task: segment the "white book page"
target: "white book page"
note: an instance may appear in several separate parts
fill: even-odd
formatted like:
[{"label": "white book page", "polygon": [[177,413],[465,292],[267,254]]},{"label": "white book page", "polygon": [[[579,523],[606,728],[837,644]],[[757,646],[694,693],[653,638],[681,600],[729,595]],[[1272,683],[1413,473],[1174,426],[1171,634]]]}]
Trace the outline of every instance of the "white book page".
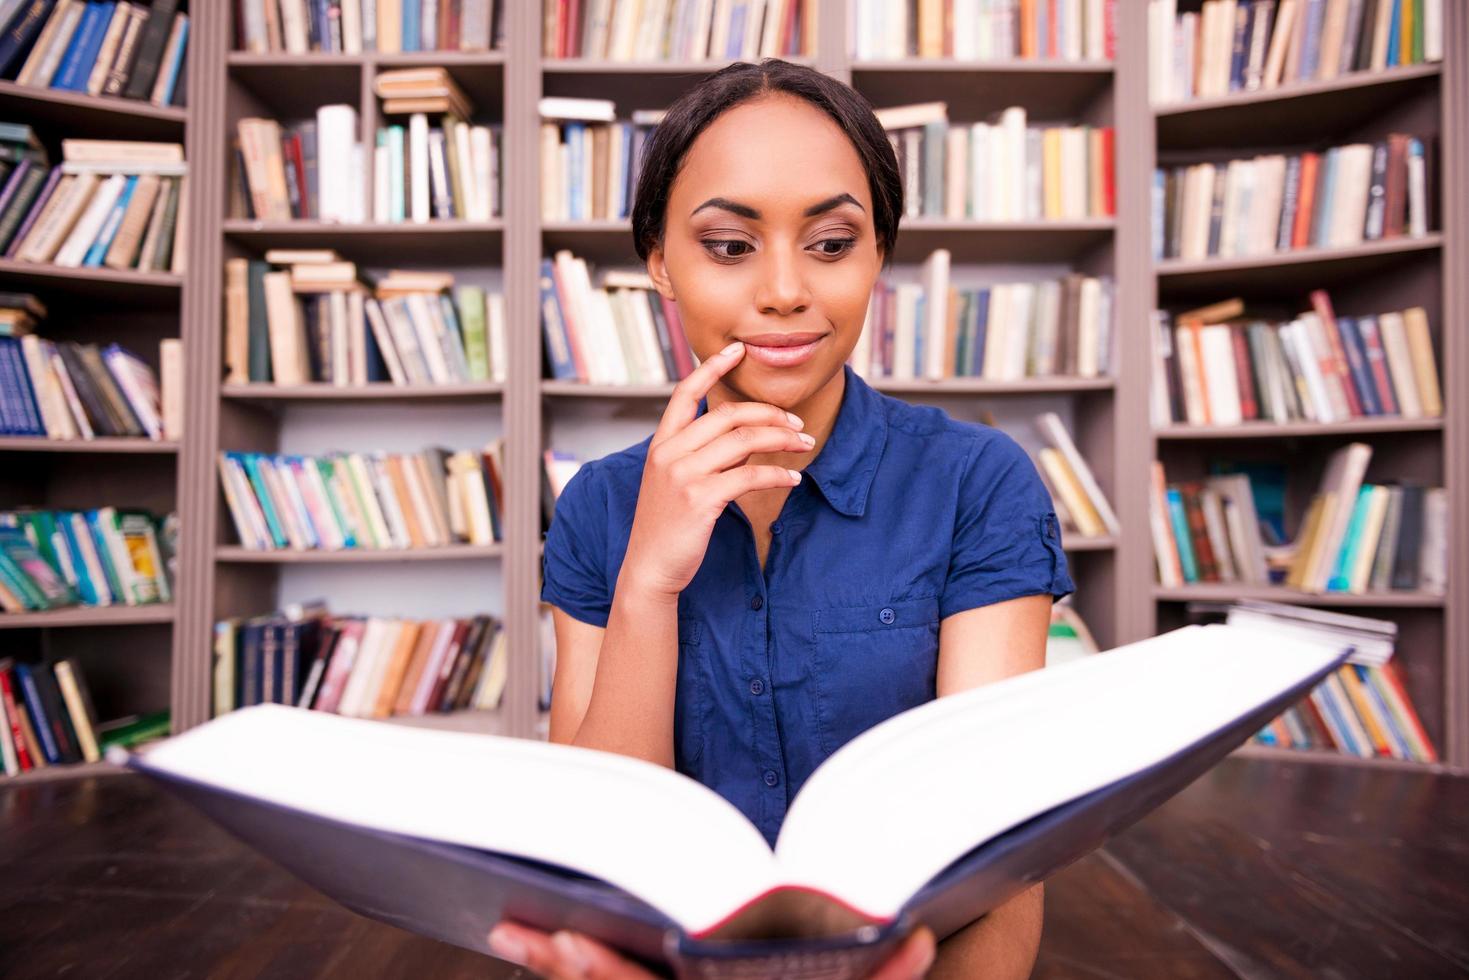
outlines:
[{"label": "white book page", "polygon": [[930,879],[972,848],[1036,815],[1144,769],[1217,730],[1327,665],[1344,649],[1268,632],[1215,625],[1190,627],[1052,669],[1031,672],[932,702],[875,726],[842,748],[816,770],[793,801],[775,847],[785,882],[829,892],[872,918],[889,918]]}]

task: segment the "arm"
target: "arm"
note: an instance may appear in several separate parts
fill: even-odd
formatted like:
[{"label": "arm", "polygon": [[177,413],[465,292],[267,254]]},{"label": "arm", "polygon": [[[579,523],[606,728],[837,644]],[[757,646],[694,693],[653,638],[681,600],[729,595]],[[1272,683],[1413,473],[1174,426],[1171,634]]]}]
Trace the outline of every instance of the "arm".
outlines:
[{"label": "arm", "polygon": [[[955,613],[941,621],[937,692],[941,697],[1043,667],[1051,604],[1049,594],[1023,597]],[[1030,975],[1038,950],[1043,920],[1043,887],[1038,883],[941,942],[930,978],[948,978],[1024,978]]]}]

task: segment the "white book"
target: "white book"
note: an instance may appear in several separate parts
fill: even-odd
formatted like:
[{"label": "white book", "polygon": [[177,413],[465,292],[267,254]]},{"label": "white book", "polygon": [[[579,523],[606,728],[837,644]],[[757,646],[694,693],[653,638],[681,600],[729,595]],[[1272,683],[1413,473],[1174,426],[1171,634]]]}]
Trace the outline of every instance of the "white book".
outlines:
[{"label": "white book", "polygon": [[282,37],[287,53],[294,54],[305,54],[309,52],[308,33],[308,15],[306,6],[307,0],[279,0]]},{"label": "white book", "polygon": [[490,381],[503,383],[507,380],[508,368],[508,358],[506,326],[505,299],[503,292],[486,293],[486,309],[488,338],[490,361]]},{"label": "white book", "polygon": [[1000,122],[1002,137],[1001,141],[1005,147],[1005,167],[999,184],[1000,192],[996,200],[999,212],[993,216],[996,220],[1013,221],[1022,220],[1025,187],[1026,125],[1026,110],[1020,107],[1009,107],[1002,112]]},{"label": "white book", "polygon": [[1035,290],[1032,283],[1017,283],[1009,285],[1010,303],[1005,326],[1004,357],[1002,361],[1002,380],[1019,380],[1024,378],[1026,373],[1026,359],[1030,346]]},{"label": "white book", "polygon": [[920,326],[917,321],[918,300],[922,293],[922,286],[914,283],[897,284],[895,309],[896,319],[894,334],[892,366],[892,379],[909,380],[917,378],[916,351],[916,337]]},{"label": "white book", "polygon": [[409,220],[418,223],[428,222],[432,216],[430,200],[429,165],[429,128],[426,113],[415,113],[410,116],[408,132],[408,150],[411,181],[408,189],[409,201]]},{"label": "white book", "polygon": [[1398,403],[1400,417],[1409,419],[1422,417],[1425,413],[1415,377],[1404,318],[1401,312],[1388,312],[1378,316],[1377,323],[1391,381]]},{"label": "white book", "polygon": [[1241,409],[1230,328],[1226,324],[1204,325],[1200,330],[1199,344],[1202,352],[1203,368],[1211,421],[1215,425],[1235,425],[1242,421]]},{"label": "white book", "polygon": [[1102,326],[1102,283],[1095,277],[1088,276],[1081,279],[1078,308],[1077,372],[1080,377],[1098,377],[1101,371]]},{"label": "white book", "polygon": [[126,185],[128,179],[120,174],[111,175],[99,186],[70,234],[55,256],[54,264],[69,267],[79,267],[89,248],[97,238]]},{"label": "white book", "polygon": [[358,112],[352,105],[340,104],[323,106],[317,110],[318,169],[323,178],[319,183],[318,202],[321,221],[351,222],[359,218],[364,203],[361,199],[360,173],[353,177],[358,135]]},{"label": "white book", "polygon": [[950,252],[940,247],[929,254],[922,267],[923,294],[925,298],[923,330],[924,344],[924,362],[921,376],[931,380],[943,379],[945,364],[945,339],[950,266]]},{"label": "white book", "polygon": [[1449,504],[1446,487],[1435,487],[1426,490],[1423,503],[1424,510],[1422,536],[1423,547],[1420,554],[1419,581],[1420,589],[1431,594],[1443,596],[1446,592],[1448,559],[1449,525]]},{"label": "white book", "polygon": [[615,102],[609,99],[545,96],[538,100],[538,113],[543,120],[558,119],[603,122],[611,122],[615,120]]}]

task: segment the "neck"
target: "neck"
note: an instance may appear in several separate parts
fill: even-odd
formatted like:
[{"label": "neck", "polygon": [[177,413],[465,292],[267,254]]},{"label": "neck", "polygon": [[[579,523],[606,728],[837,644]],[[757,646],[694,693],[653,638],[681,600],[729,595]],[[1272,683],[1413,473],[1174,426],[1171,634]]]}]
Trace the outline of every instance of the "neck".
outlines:
[{"label": "neck", "polygon": [[[816,441],[811,450],[800,453],[789,452],[752,454],[747,463],[758,465],[767,464],[778,465],[793,469],[802,469],[819,455],[834,427],[844,394],[845,386],[845,371],[839,368],[832,377],[813,393],[797,404],[780,406],[801,418],[805,424],[800,431],[810,434]],[[707,404],[711,411],[724,402],[755,401],[721,380],[708,391]]]}]

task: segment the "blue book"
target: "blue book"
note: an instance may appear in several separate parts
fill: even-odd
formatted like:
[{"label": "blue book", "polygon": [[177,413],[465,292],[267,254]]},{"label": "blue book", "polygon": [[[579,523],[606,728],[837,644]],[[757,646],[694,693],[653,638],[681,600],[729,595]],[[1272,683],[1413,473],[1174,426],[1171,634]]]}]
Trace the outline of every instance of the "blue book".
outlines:
[{"label": "blue book", "polygon": [[[1402,0],[1391,0],[1391,9],[1389,32],[1387,45],[1386,62],[1386,67],[1394,67],[1400,64],[1399,57],[1401,42],[1401,8]],[[1380,0],[1380,2],[1388,2],[1388,0]]]},{"label": "blue book", "polygon": [[541,321],[546,353],[551,365],[552,375],[556,380],[575,381],[579,380],[570,347],[565,318],[555,286],[553,261],[548,258],[542,258],[538,283],[540,301]]},{"label": "blue book", "polygon": [[1359,490],[1343,540],[1336,554],[1333,570],[1327,582],[1326,592],[1345,592],[1350,590],[1350,576],[1363,543],[1363,531],[1373,495],[1373,486],[1364,484]]},{"label": "blue book", "polygon": [[1357,393],[1365,415],[1379,415],[1384,414],[1367,361],[1366,351],[1355,318],[1338,317],[1336,323],[1345,353],[1352,382]]},{"label": "blue book", "polygon": [[588,217],[584,207],[584,189],[582,185],[582,173],[584,165],[583,153],[584,149],[582,137],[585,132],[585,124],[568,120],[563,123],[562,136],[567,149],[568,173],[568,182],[565,189],[566,193],[567,214],[570,220],[584,220]]},{"label": "blue book", "polygon": [[1169,518],[1172,528],[1185,582],[1191,583],[1199,581],[1199,571],[1193,548],[1188,520],[1181,493],[1178,489],[1170,487],[1166,492]]},{"label": "blue book", "polygon": [[96,238],[84,256],[82,264],[85,267],[100,267],[120,227],[122,220],[139,179],[138,175],[129,175],[122,191],[103,224]]},{"label": "blue book", "polygon": [[187,48],[190,27],[191,23],[187,15],[180,15],[180,29],[178,39],[171,51],[167,52],[168,61],[165,70],[167,81],[161,97],[161,105],[170,105]]},{"label": "blue book", "polygon": [[62,762],[60,749],[50,725],[41,700],[41,696],[30,665],[18,662],[13,664],[12,671],[20,689],[20,694],[47,762],[51,764],[58,764]]},{"label": "blue book", "polygon": [[16,337],[0,336],[0,378],[4,378],[4,388],[9,394],[8,417],[9,435],[47,436],[39,411],[37,399],[24,359],[21,341]]},{"label": "blue book", "polygon": [[[866,978],[920,925],[944,940],[1025,889],[1078,861],[1189,785],[1344,663],[1347,651],[1232,626],[1186,627],[1097,657],[1007,681],[918,705],[842,747],[811,778],[772,848],[751,822],[686,775],[658,766],[631,770],[626,759],[558,744],[533,745],[467,732],[418,730],[270,704],[240,709],[140,752],[109,750],[108,760],[140,771],[235,836],[344,906],[413,932],[482,953],[495,923],[516,917],[548,932],[571,927],[666,977]],[[1072,764],[1079,744],[1097,759],[1127,758],[1130,734],[1108,717],[1140,717],[1150,733],[1147,758],[1110,772]],[[924,840],[925,862],[879,847],[854,863],[848,841],[876,841],[898,833]],[[476,807],[477,793],[530,778],[536,787],[513,807]],[[626,819],[616,826],[575,809],[612,793]],[[1039,748],[1022,772],[1004,764],[1015,744]],[[887,794],[904,800],[904,813],[892,818],[880,804]],[[726,922],[762,922],[754,934],[719,928]],[[1179,701],[1207,710],[1167,710]],[[1011,744],[995,744],[998,726]]]},{"label": "blue book", "polygon": [[28,0],[16,9],[0,34],[0,77],[13,78],[50,16],[57,0]]},{"label": "blue book", "polygon": [[401,48],[403,52],[416,52],[421,50],[421,19],[420,0],[402,0],[402,17]]},{"label": "blue book", "polygon": [[625,218],[630,216],[628,205],[630,191],[629,186],[634,179],[632,164],[633,126],[628,123],[618,124],[622,131],[620,162],[623,179],[618,182],[616,209],[612,212],[614,217]]},{"label": "blue book", "polygon": [[127,591],[112,561],[104,526],[104,520],[99,509],[83,511],[84,523],[96,550],[99,563],[106,578],[115,603],[121,604],[126,601]]},{"label": "blue book", "polygon": [[976,290],[973,341],[971,348],[971,356],[968,374],[972,377],[981,377],[987,338],[988,315],[990,291],[987,287]]},{"label": "blue book", "polygon": [[917,299],[914,315],[914,321],[915,325],[913,347],[913,363],[915,376],[922,376],[925,353],[923,324],[925,323],[926,307],[929,299],[926,295],[920,294]]},{"label": "blue book", "polygon": [[1395,716],[1382,697],[1381,692],[1373,682],[1371,674],[1378,669],[1358,664],[1347,665],[1355,672],[1380,724],[1384,728],[1387,740],[1401,758],[1408,759],[1414,758],[1410,742],[1399,726]]},{"label": "blue book", "polygon": [[84,557],[86,552],[76,533],[75,520],[79,515],[84,522],[84,517],[73,511],[58,512],[57,523],[64,538],[68,550],[73,557],[73,563],[77,577],[77,591],[85,604],[97,606],[110,603],[111,596],[102,592],[93,578]]},{"label": "blue book", "polygon": [[260,453],[228,453],[229,457],[235,459],[243,468],[266,520],[268,529],[275,547],[284,548],[289,546],[289,540],[285,533],[273,503],[272,497],[260,472]]},{"label": "blue book", "polygon": [[85,91],[88,78],[102,41],[102,37],[116,7],[101,0],[88,0],[87,6],[50,84],[51,89],[78,91]]}]

